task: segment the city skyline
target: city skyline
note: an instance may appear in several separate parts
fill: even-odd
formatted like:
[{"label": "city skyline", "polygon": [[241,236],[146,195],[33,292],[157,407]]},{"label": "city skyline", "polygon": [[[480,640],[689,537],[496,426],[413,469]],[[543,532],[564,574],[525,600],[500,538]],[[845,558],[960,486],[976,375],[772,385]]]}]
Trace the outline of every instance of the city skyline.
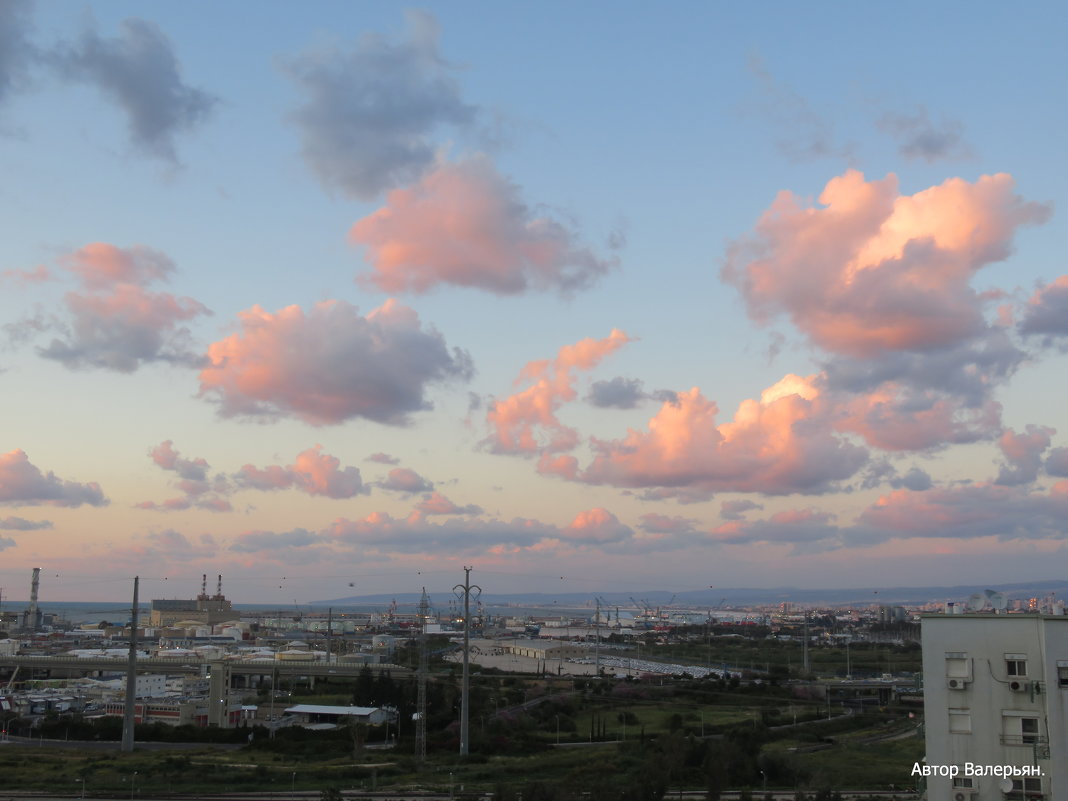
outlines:
[{"label": "city skyline", "polygon": [[78,7],[0,0],[0,157],[5,234],[0,252],[0,407],[7,425],[0,449],[0,586],[13,598],[38,566],[47,600],[116,600],[127,577],[141,576],[143,597],[189,597],[203,574],[224,576],[228,598],[278,604],[455,584],[467,564],[484,592],[600,592],[620,585],[651,588],[990,584],[1056,578],[1068,531],[1068,276],[1063,257],[1062,86],[1068,60],[1057,34],[1067,13],[1060,4],[736,7],[716,4],[370,4],[258,4],[253,27],[245,5],[88,3]]}]

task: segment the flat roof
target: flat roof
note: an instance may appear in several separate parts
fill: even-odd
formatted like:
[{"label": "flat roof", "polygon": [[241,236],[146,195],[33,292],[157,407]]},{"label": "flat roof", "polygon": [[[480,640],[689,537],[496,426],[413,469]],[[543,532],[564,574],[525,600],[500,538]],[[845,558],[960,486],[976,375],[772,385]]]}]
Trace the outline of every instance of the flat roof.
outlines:
[{"label": "flat roof", "polygon": [[324,705],[304,704],[299,704],[283,710],[285,713],[302,714],[317,714],[341,716],[365,716],[377,711],[377,708],[369,707]]}]

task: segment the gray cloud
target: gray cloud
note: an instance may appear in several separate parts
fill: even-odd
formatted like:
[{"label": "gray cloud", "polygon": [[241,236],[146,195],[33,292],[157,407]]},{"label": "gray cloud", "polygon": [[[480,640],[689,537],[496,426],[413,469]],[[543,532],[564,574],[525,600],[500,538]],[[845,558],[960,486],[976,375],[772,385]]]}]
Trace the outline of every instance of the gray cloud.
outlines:
[{"label": "gray cloud", "polygon": [[406,468],[396,468],[389,471],[387,478],[375,484],[382,489],[406,493],[418,493],[431,492],[434,485],[413,470]]},{"label": "gray cloud", "polygon": [[45,520],[37,521],[31,521],[20,517],[10,516],[5,518],[0,518],[0,530],[28,531],[52,529],[54,524],[50,521]]},{"label": "gray cloud", "polygon": [[963,140],[963,124],[959,121],[943,117],[937,124],[931,121],[926,108],[920,105],[913,114],[886,113],[876,121],[877,127],[890,135],[898,142],[900,155],[908,159],[921,159],[929,163],[940,160],[969,158],[973,155],[970,147]]},{"label": "gray cloud", "polygon": [[60,51],[57,58],[62,70],[70,79],[95,85],[126,113],[131,142],[142,152],[172,163],[177,162],[174,140],[177,135],[195,127],[205,119],[217,102],[217,98],[203,90],[187,86],[182,79],[180,65],[170,42],[160,29],[152,23],[138,18],[130,18],[121,23],[119,37],[112,39],[101,38],[92,27],[87,28],[75,44]]},{"label": "gray cloud", "polygon": [[1025,311],[1024,316],[1019,325],[1019,331],[1026,335],[1045,335],[1051,342],[1053,337],[1068,337],[1068,276],[1063,276],[1053,283],[1041,287],[1035,293]]},{"label": "gray cloud", "polygon": [[764,508],[762,505],[746,499],[740,500],[724,501],[721,505],[720,517],[725,520],[738,520],[743,519],[743,515],[748,511],[761,510]]},{"label": "gray cloud", "polygon": [[654,400],[660,402],[677,403],[677,394],[670,390],[658,390],[651,392],[645,392],[642,380],[617,377],[613,379],[593,382],[585,399],[595,407],[604,408],[633,409],[645,400]]},{"label": "gray cloud", "polygon": [[1045,463],[1045,470],[1049,475],[1057,477],[1068,477],[1068,448],[1064,447],[1059,447],[1051,449]]},{"label": "gray cloud", "polygon": [[349,52],[335,49],[305,53],[286,63],[285,70],[304,93],[304,103],[292,116],[302,134],[304,160],[324,185],[368,201],[384,191],[415,179],[434,162],[435,150],[430,136],[442,126],[464,129],[473,124],[477,110],[463,101],[451,68],[438,52],[438,24],[432,16],[423,12],[407,12],[408,38],[395,43],[375,34],[365,35]]},{"label": "gray cloud", "polygon": [[758,81],[763,97],[763,103],[760,110],[781,133],[776,142],[777,147],[784,156],[794,162],[803,162],[826,158],[849,158],[852,154],[853,146],[836,143],[833,128],[827,117],[816,111],[806,99],[790,86],[776,79],[760,57],[754,55],[749,60],[749,70]]},{"label": "gray cloud", "polygon": [[21,87],[27,78],[28,66],[36,56],[36,52],[26,36],[30,25],[29,19],[33,4],[27,0],[0,0],[0,105],[4,102],[10,93]]}]

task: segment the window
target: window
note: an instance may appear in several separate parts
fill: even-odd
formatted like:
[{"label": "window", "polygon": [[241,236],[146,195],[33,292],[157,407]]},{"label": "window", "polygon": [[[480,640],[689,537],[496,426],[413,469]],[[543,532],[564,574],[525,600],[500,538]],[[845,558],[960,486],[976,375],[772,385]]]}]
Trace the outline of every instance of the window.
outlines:
[{"label": "window", "polygon": [[1029,799],[1036,799],[1043,798],[1041,782],[1041,778],[1012,779],[1012,791],[1004,795],[1005,801],[1029,801]]},{"label": "window", "polygon": [[1037,742],[1039,731],[1037,718],[1020,718],[1022,736],[1024,744],[1033,744]]},{"label": "window", "polygon": [[1027,663],[1026,658],[1017,658],[1017,655],[1006,655],[1006,675],[1010,677],[1027,677]]},{"label": "window", "polygon": [[1058,686],[1061,688],[1068,688],[1068,664],[1062,664],[1059,662],[1057,667],[1058,679]]},{"label": "window", "polygon": [[952,789],[975,789],[974,779],[970,777],[958,776],[953,778],[952,783]]},{"label": "window", "polygon": [[970,709],[964,708],[949,708],[949,733],[970,734],[972,729]]},{"label": "window", "polygon": [[1036,717],[1022,715],[1011,711],[1005,711],[1003,717],[1002,744],[1010,746],[1032,746],[1038,744],[1043,744],[1047,742],[1046,738],[1041,735],[1040,720]]}]

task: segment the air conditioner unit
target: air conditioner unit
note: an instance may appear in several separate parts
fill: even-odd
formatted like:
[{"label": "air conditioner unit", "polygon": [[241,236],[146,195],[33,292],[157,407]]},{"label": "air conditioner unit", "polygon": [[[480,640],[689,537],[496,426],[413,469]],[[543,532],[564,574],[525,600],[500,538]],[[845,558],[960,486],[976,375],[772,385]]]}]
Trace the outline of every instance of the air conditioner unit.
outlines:
[{"label": "air conditioner unit", "polygon": [[973,788],[954,788],[953,801],[971,801],[976,790]]},{"label": "air conditioner unit", "polygon": [[1009,681],[1008,685],[1010,690],[1014,692],[1031,692],[1031,681],[1019,679],[1014,679]]},{"label": "air conditioner unit", "polygon": [[966,689],[969,683],[966,679],[960,678],[949,678],[947,683],[950,690],[962,690]]}]

